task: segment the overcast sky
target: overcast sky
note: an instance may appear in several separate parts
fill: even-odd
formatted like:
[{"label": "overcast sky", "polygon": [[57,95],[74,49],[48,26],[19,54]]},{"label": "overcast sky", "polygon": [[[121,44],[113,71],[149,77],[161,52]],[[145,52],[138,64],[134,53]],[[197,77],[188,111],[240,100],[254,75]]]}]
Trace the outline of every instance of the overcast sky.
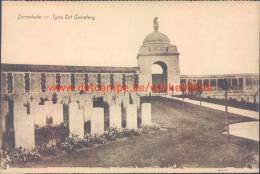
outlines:
[{"label": "overcast sky", "polygon": [[[206,74],[257,73],[259,64],[259,5],[256,3],[237,3],[229,2],[225,3],[211,2],[146,2],[106,2],[102,3],[90,2],[48,2],[3,2],[2,63],[41,64],[67,65],[104,66],[138,66],[136,57],[144,38],[153,31],[153,18],[157,16],[159,19],[159,31],[167,35],[173,44],[176,45],[180,54],[180,66],[181,74]],[[94,16],[96,20],[53,20],[53,14],[58,15],[83,15]],[[49,16],[49,18],[37,20],[38,19],[16,19],[20,15],[32,15]]]}]

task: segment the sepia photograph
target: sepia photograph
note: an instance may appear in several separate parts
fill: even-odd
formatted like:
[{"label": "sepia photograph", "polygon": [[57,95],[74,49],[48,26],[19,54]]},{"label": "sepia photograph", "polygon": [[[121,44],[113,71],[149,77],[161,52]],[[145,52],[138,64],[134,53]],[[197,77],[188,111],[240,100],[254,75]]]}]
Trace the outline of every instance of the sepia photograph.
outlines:
[{"label": "sepia photograph", "polygon": [[259,173],[259,38],[260,4],[256,2],[143,1],[109,1],[105,2],[89,1],[2,1],[1,30],[1,72],[0,167],[0,173],[132,173]]}]

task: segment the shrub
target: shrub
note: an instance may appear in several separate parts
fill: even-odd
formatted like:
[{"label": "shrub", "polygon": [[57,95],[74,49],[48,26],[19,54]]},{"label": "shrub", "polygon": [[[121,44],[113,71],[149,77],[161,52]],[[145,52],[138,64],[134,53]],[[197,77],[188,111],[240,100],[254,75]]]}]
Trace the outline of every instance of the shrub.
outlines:
[{"label": "shrub", "polygon": [[57,143],[65,141],[65,138],[68,137],[69,133],[69,131],[67,127],[62,123],[63,124],[61,124],[57,126],[47,126],[39,128],[38,129],[36,125],[35,131],[35,135],[36,143],[37,145],[41,145],[41,144],[49,142],[49,140],[54,139],[55,139]]},{"label": "shrub", "polygon": [[41,156],[37,149],[31,150],[31,151],[24,149],[20,147],[19,148],[13,149],[9,149],[1,150],[0,156],[1,160],[1,168],[6,168],[10,166],[14,166],[16,164],[23,163],[31,161],[37,161],[41,159]]},{"label": "shrub", "polygon": [[[38,129],[38,134],[42,133],[40,142],[44,142],[41,145],[37,146],[37,148],[31,151],[26,150],[22,148],[10,149],[6,149],[0,152],[1,168],[7,168],[8,166],[12,166],[19,163],[24,163],[29,161],[33,161],[40,160],[42,155],[55,155],[59,152],[58,148],[60,144],[60,148],[69,153],[77,149],[84,147],[90,147],[96,144],[104,144],[108,141],[114,141],[118,138],[126,137],[139,136],[144,132],[149,132],[149,130],[159,130],[160,126],[154,123],[149,126],[145,126],[141,129],[114,128],[110,128],[101,135],[97,135],[91,136],[88,134],[82,139],[75,135],[69,136],[71,137],[66,137],[63,143],[59,143],[54,135],[59,132],[63,132],[67,136],[67,129],[61,125],[57,127],[46,127]],[[52,135],[48,135],[49,132]],[[49,138],[54,137],[55,138]],[[62,139],[57,139],[60,140]]]},{"label": "shrub", "polygon": [[61,144],[62,149],[66,151],[67,152],[71,152],[75,150],[76,148],[80,148],[84,146],[83,143],[84,141],[81,139],[76,135],[72,135],[72,136],[66,138],[64,142],[62,143]]},{"label": "shrub", "polygon": [[119,133],[118,129],[114,128],[109,128],[107,132],[106,130],[104,133],[105,138],[109,141],[115,141],[116,139],[119,135],[118,131]]},{"label": "shrub", "polygon": [[121,138],[124,137],[124,129],[126,128],[112,128],[110,129],[115,129],[116,134],[117,138]]},{"label": "shrub", "polygon": [[141,135],[141,129],[129,129],[123,128],[122,131],[123,137],[128,137],[137,136]]},{"label": "shrub", "polygon": [[94,135],[94,136],[93,139],[94,137],[94,142],[97,144],[105,144],[107,141],[105,134],[101,134],[103,135]]},{"label": "shrub", "polygon": [[93,137],[90,136],[90,134],[86,134],[84,139],[82,141],[83,146],[88,147],[89,147],[93,146],[95,142]]},{"label": "shrub", "polygon": [[140,136],[141,134],[141,129],[130,129],[129,132],[130,135],[133,136]]},{"label": "shrub", "polygon": [[50,142],[44,143],[40,146],[37,147],[39,152],[43,155],[57,155],[58,151],[57,144],[55,139],[51,139],[51,140],[48,141]]}]

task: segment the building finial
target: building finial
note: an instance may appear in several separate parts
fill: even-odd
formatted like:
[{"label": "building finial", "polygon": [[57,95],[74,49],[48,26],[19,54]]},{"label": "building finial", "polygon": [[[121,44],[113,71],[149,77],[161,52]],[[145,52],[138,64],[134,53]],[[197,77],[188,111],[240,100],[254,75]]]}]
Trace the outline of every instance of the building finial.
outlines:
[{"label": "building finial", "polygon": [[158,21],[158,17],[155,17],[153,21],[154,25],[154,30],[157,31],[158,31],[159,26]]}]

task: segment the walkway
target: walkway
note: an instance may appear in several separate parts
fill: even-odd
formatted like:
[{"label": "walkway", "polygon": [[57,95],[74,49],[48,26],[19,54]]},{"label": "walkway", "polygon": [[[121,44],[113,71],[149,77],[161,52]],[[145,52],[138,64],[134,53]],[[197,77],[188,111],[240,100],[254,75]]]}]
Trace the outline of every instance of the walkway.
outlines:
[{"label": "walkway", "polygon": [[[231,113],[247,117],[253,118],[259,120],[259,112],[247,110],[233,107],[228,106],[228,112]],[[201,105],[204,107],[206,107],[223,111],[225,111],[225,106],[211,103],[203,102],[201,102]],[[194,100],[187,98],[186,99],[185,97],[184,102],[191,103],[196,105],[200,105],[200,101]],[[176,100],[183,101],[183,99],[178,97],[175,97],[168,95],[164,96],[161,97],[171,98]]]},{"label": "walkway", "polygon": [[231,135],[237,136],[253,140],[259,142],[259,122],[257,121],[255,122],[250,122],[238,123],[229,125],[229,131]]}]

